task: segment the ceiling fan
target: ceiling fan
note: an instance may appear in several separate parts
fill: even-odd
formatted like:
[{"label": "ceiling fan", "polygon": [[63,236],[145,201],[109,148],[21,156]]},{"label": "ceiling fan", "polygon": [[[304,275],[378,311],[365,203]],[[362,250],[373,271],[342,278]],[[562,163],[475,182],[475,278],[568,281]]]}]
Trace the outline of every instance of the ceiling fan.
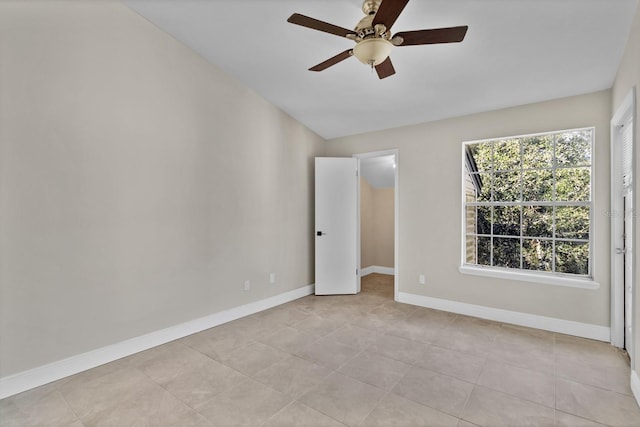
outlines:
[{"label": "ceiling fan", "polygon": [[347,38],[356,42],[355,46],[308,69],[312,71],[322,71],[354,55],[361,62],[375,68],[380,80],[396,73],[389,55],[394,46],[404,46],[462,42],[469,26],[419,30],[395,33],[392,37],[390,32],[391,28],[407,4],[410,0],[365,0],[361,8],[366,15],[357,25],[353,31],[303,15],[295,13],[289,17],[288,22],[324,32]]}]

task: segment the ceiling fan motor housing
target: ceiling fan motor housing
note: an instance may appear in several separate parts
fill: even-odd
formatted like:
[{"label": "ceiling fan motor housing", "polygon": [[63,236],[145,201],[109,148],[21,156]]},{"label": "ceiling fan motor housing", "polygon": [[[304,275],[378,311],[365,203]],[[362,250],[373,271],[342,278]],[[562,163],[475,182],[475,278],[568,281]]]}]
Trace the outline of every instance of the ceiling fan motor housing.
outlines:
[{"label": "ceiling fan motor housing", "polygon": [[372,25],[373,15],[369,16],[365,16],[357,25],[354,30],[357,34],[353,37],[348,37],[358,42],[363,39],[373,37],[378,37],[382,38],[389,39],[389,34],[385,25],[381,24]]},{"label": "ceiling fan motor housing", "polygon": [[354,56],[362,63],[373,67],[383,62],[390,55],[393,44],[388,41],[389,35],[385,26],[381,24],[373,25],[373,20],[382,0],[365,0],[362,6],[362,9],[366,16],[360,20],[354,30],[358,34],[354,39],[356,45],[353,49]]}]

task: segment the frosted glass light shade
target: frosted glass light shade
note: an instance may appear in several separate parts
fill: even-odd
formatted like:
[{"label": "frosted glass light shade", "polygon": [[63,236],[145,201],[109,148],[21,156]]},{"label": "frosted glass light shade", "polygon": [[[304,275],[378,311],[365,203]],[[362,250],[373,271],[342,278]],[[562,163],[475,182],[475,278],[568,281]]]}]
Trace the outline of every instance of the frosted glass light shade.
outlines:
[{"label": "frosted glass light shade", "polygon": [[358,43],[353,49],[353,54],[358,60],[364,64],[375,66],[383,62],[389,55],[393,46],[388,40],[381,38],[368,38],[370,39],[365,39]]}]

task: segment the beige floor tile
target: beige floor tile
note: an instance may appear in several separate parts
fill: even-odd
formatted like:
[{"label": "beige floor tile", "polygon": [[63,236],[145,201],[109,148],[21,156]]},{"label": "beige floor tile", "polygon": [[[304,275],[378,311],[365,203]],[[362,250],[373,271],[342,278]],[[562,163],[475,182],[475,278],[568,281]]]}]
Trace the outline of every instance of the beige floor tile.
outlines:
[{"label": "beige floor tile", "polygon": [[21,426],[28,425],[29,416],[18,409],[18,407],[12,402],[10,398],[6,398],[0,401],[0,427],[17,427]]},{"label": "beige floor tile", "polygon": [[226,324],[197,333],[181,339],[180,342],[216,360],[221,361],[236,349],[248,345],[252,340],[252,335],[244,333],[244,328],[233,329],[233,325]]},{"label": "beige floor tile", "polygon": [[486,388],[476,385],[466,405],[462,418],[478,426],[497,427],[526,426],[553,427],[555,423],[555,413],[554,409]]},{"label": "beige floor tile", "polygon": [[409,316],[408,318],[399,320],[398,321],[385,323],[381,328],[384,333],[422,342],[429,343],[433,342],[437,339],[444,328],[444,326],[440,324],[430,322],[420,318]]},{"label": "beige floor tile", "polygon": [[311,316],[311,314],[300,308],[288,303],[280,306],[275,307],[257,314],[256,317],[261,323],[270,329],[275,329],[284,326],[291,326]]},{"label": "beige floor tile", "polygon": [[412,313],[410,317],[414,319],[418,319],[425,323],[428,323],[433,325],[437,325],[444,328],[450,326],[454,320],[459,316],[453,313],[422,307],[416,307],[416,310]]},{"label": "beige floor tile", "polygon": [[454,416],[459,417],[462,413],[465,404],[473,388],[473,384],[459,380],[455,378],[417,367],[413,367],[407,373],[391,391],[395,394]]},{"label": "beige floor tile", "polygon": [[502,324],[498,322],[478,318],[469,316],[458,315],[448,327],[481,337],[488,341],[493,341],[502,328]]},{"label": "beige floor tile", "polygon": [[225,426],[256,426],[261,425],[292,401],[291,398],[262,384],[248,378],[232,389],[218,395],[198,409],[199,413],[216,425]]},{"label": "beige floor tile", "polygon": [[490,347],[487,356],[488,359],[507,364],[533,370],[552,375],[554,374],[555,370],[554,356],[553,349],[533,347],[529,345],[521,345],[517,343],[511,343],[507,340],[497,339]]},{"label": "beige floor tile", "polygon": [[614,347],[609,343],[560,334],[555,334],[555,351],[557,355],[561,355],[572,358],[581,363],[595,365],[600,364],[604,364],[608,366],[629,366],[628,358],[623,352]]},{"label": "beige floor tile", "polygon": [[300,356],[328,367],[332,369],[336,369],[346,363],[358,354],[361,351],[357,348],[335,341],[329,337],[324,337],[306,347]]},{"label": "beige floor tile", "polygon": [[306,297],[296,300],[290,303],[293,306],[300,310],[309,314],[318,313],[326,309],[326,304],[324,296],[311,295]]},{"label": "beige floor tile", "polygon": [[391,323],[405,320],[408,318],[408,314],[391,306],[382,306],[381,303],[385,299],[378,301],[369,308],[361,312],[359,316],[351,321],[356,325],[377,330],[384,330],[385,327]]},{"label": "beige floor tile", "polygon": [[556,333],[517,325],[506,324],[502,324],[495,339],[505,339],[517,342],[530,342],[537,347],[544,346],[553,347]]},{"label": "beige floor tile", "polygon": [[480,375],[484,364],[484,357],[439,347],[432,344],[428,349],[422,358],[415,361],[416,365],[426,369],[444,374],[470,382],[475,383]]},{"label": "beige floor tile", "polygon": [[122,401],[133,399],[139,394],[143,395],[158,385],[141,372],[132,368],[126,368],[82,382],[75,381],[63,384],[58,388],[60,392],[76,414],[82,419],[115,407]]},{"label": "beige floor tile", "polygon": [[292,356],[284,359],[257,373],[253,377],[258,381],[272,388],[295,398],[305,393],[325,379],[332,371],[330,368],[296,356]]},{"label": "beige floor tile", "polygon": [[536,330],[529,328],[512,325],[505,325],[503,324],[493,343],[496,348],[508,355],[520,353],[521,354],[533,354],[537,357],[542,357],[550,362],[554,353],[554,334],[550,332]]},{"label": "beige floor tile", "polygon": [[235,370],[179,342],[174,342],[140,354],[136,355],[130,363],[192,408],[196,407],[212,398],[216,395],[234,386],[246,377]]},{"label": "beige floor tile", "polygon": [[263,426],[266,427],[344,427],[345,425],[332,418],[317,411],[299,402],[294,402],[275,415]]},{"label": "beige floor tile", "polygon": [[612,364],[614,365],[586,363],[584,358],[577,360],[574,358],[559,354],[555,359],[557,376],[577,382],[625,394],[631,395],[629,367],[621,364]]},{"label": "beige floor tile", "polygon": [[362,328],[362,327],[350,324],[345,324],[340,328],[327,335],[327,337],[343,344],[358,348],[358,349],[362,350],[369,347],[376,342],[378,333],[370,329]]},{"label": "beige floor tile", "polygon": [[51,384],[57,388],[59,388],[63,385],[68,384],[69,387],[73,387],[76,384],[81,384],[104,375],[127,368],[129,366],[127,362],[131,356],[124,358],[89,369],[59,380]]},{"label": "beige floor tile", "polygon": [[477,383],[482,386],[518,397],[553,408],[555,407],[555,378],[551,375],[546,374],[493,361],[487,361],[482,371],[482,373]]},{"label": "beige floor tile", "polygon": [[77,417],[60,392],[53,386],[49,385],[22,393],[5,400],[0,403],[0,426],[9,425],[34,425],[65,426],[77,420]]},{"label": "beige floor tile", "polygon": [[631,426],[640,425],[640,409],[632,396],[618,393],[558,378],[556,382],[556,409],[565,412],[612,426]]},{"label": "beige floor tile", "polygon": [[195,411],[191,411],[178,417],[175,423],[171,424],[174,426],[187,427],[211,427],[211,422],[199,413]]},{"label": "beige floor tile", "polygon": [[421,309],[421,307],[404,303],[396,302],[398,301],[393,300],[393,289],[388,293],[388,298],[385,298],[385,301],[380,305],[383,307],[387,307],[395,309],[403,312],[408,316],[414,315],[417,311]]},{"label": "beige floor tile", "polygon": [[363,426],[372,427],[408,427],[425,426],[456,427],[459,419],[431,408],[396,395],[390,394],[372,411],[362,424]]},{"label": "beige floor tile", "polygon": [[116,404],[82,417],[82,422],[86,427],[97,426],[120,426],[131,425],[168,426],[175,425],[193,411],[167,391],[158,385],[154,384],[127,396],[127,398],[119,400]]},{"label": "beige floor tile", "polygon": [[154,381],[160,384],[164,384],[192,369],[196,365],[212,360],[211,358],[179,342],[172,342],[135,355],[130,357],[129,365],[138,369]]},{"label": "beige floor tile", "polygon": [[[355,323],[361,315],[359,311],[362,307],[354,304],[353,306],[326,306],[324,307],[316,313],[323,318],[332,320],[338,322],[342,325],[350,324],[351,325],[355,325]],[[371,330],[371,328],[363,328],[367,329]]]},{"label": "beige floor tile", "polygon": [[556,410],[556,427],[602,427],[605,425],[590,420]]},{"label": "beige floor tile", "polygon": [[475,424],[474,424],[462,419],[461,418],[458,422],[457,427],[480,427]]},{"label": "beige floor tile", "polygon": [[396,336],[383,334],[378,336],[374,344],[371,345],[368,350],[377,354],[407,363],[411,364],[424,358],[429,346],[428,344]]},{"label": "beige floor tile", "polygon": [[394,303],[390,303],[386,302],[386,298],[383,298],[377,306],[368,311],[376,315],[382,320],[387,323],[405,320],[409,318],[412,313],[413,315],[414,311],[413,306],[407,306],[412,309],[409,310],[402,308],[406,304]]},{"label": "beige floor tile", "polygon": [[222,363],[246,375],[251,376],[260,371],[283,359],[288,358],[289,354],[270,346],[257,342],[252,342],[246,346],[238,348],[227,356]]},{"label": "beige floor tile", "polygon": [[451,349],[452,350],[484,357],[494,348],[493,337],[484,336],[487,334],[475,334],[472,330],[460,329],[457,327],[451,326],[441,330],[438,334],[432,341],[433,344],[439,347]]},{"label": "beige floor tile", "polygon": [[[79,420],[65,426],[66,427],[85,427],[85,425]],[[0,421],[0,425],[4,425],[1,423]],[[21,425],[24,426],[24,424]]]},{"label": "beige floor tile", "polygon": [[[291,302],[273,308],[266,311],[256,313],[227,323],[223,326],[230,332],[236,332],[241,333],[248,338],[254,339],[282,326],[287,325],[287,322],[295,322],[300,320],[309,313],[296,306]],[[272,311],[286,311],[289,319],[284,321],[282,317],[275,315],[270,319],[263,318],[266,314]]]},{"label": "beige floor tile", "polygon": [[303,403],[345,424],[352,426],[359,425],[374,408],[385,394],[383,390],[350,378],[339,373],[333,373],[315,388],[298,399]]},{"label": "beige floor tile", "polygon": [[213,359],[206,359],[183,370],[180,374],[165,382],[161,382],[162,386],[192,408],[197,408],[201,405],[220,393],[229,390],[247,377],[233,369],[232,369]]},{"label": "beige floor tile", "polygon": [[359,312],[352,312],[352,316],[346,319],[347,321],[353,324],[361,327],[370,329],[376,331],[383,332],[383,327],[385,326],[386,322],[377,315],[369,312],[369,308],[359,307]]},{"label": "beige floor tile", "polygon": [[296,329],[300,330],[319,337],[323,337],[328,334],[342,327],[343,323],[330,318],[326,318],[316,315],[311,315],[306,318],[292,325]]},{"label": "beige floor tile", "polygon": [[370,384],[385,390],[391,390],[395,385],[406,373],[411,367],[411,365],[376,354],[364,351],[353,358],[346,364],[339,368],[338,372],[368,384]]},{"label": "beige floor tile", "polygon": [[286,326],[277,330],[274,332],[258,339],[258,341],[281,350],[290,354],[294,354],[301,355],[307,346],[316,341],[321,337]]}]

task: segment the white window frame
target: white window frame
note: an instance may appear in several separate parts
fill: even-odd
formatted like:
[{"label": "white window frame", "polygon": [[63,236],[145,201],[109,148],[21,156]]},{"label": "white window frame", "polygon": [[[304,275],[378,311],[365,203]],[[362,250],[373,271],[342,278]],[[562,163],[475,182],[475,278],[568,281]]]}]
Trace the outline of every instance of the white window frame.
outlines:
[{"label": "white window frame", "polygon": [[[595,127],[585,127],[573,129],[560,130],[494,138],[480,140],[464,141],[461,148],[461,199],[462,203],[461,216],[461,256],[459,269],[460,273],[464,274],[546,284],[588,289],[598,289],[601,285],[593,279],[594,267],[593,263],[595,247],[594,242],[594,180],[595,170],[594,166],[595,132]],[[467,173],[466,160],[466,149],[468,145],[512,139],[518,139],[545,135],[584,131],[592,131],[590,174],[590,197],[588,202],[581,202],[577,204],[589,207],[589,274],[585,276],[568,273],[551,272],[480,265],[466,263],[466,240],[467,236],[466,223],[466,215],[465,182]],[[572,202],[549,201],[535,203],[536,206],[571,205]],[[522,202],[504,202],[500,205],[509,204],[520,206]],[[552,170],[557,170],[554,163]]]}]

